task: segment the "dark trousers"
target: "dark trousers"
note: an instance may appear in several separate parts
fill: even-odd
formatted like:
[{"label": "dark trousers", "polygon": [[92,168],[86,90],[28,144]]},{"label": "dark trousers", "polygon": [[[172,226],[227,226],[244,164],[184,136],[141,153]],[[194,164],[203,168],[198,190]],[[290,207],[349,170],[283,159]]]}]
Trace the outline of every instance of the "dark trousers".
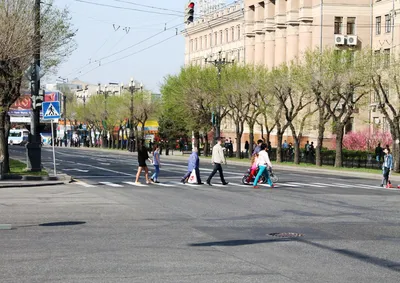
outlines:
[{"label": "dark trousers", "polygon": [[211,180],[216,173],[218,170],[219,172],[220,178],[222,183],[226,183],[226,182],[223,175],[223,170],[221,164],[217,163],[214,163],[214,168],[210,175],[209,176],[207,180],[208,184],[209,182],[210,184]]},{"label": "dark trousers", "polygon": [[382,185],[387,185],[389,182],[389,178],[390,168],[386,167],[384,167],[383,170],[383,176]]},{"label": "dark trousers", "polygon": [[[201,180],[199,168],[195,168],[195,171],[198,184],[199,183],[201,183]],[[190,171],[186,173],[182,179],[183,180],[187,180],[185,179],[189,178],[190,175],[192,171]]]}]

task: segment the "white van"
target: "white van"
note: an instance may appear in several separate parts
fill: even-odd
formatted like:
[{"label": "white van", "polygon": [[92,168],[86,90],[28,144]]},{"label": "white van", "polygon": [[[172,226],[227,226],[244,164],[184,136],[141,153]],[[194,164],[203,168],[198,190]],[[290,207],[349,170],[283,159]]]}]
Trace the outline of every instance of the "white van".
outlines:
[{"label": "white van", "polygon": [[11,145],[24,145],[28,142],[29,132],[27,129],[11,129],[8,138],[8,144]]}]

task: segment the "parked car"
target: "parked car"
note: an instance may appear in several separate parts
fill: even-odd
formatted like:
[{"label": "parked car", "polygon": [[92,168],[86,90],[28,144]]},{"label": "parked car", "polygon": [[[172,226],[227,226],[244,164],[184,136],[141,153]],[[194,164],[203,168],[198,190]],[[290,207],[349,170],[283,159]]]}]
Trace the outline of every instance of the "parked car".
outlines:
[{"label": "parked car", "polygon": [[11,129],[8,138],[8,144],[11,145],[24,145],[28,142],[29,132],[27,129]]}]

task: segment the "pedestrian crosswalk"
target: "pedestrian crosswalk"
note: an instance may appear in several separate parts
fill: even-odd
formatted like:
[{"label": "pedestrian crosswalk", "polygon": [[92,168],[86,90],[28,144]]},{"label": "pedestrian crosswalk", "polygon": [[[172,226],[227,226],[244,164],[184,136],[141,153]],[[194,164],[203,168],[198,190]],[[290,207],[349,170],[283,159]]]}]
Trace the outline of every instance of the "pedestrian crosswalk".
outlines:
[{"label": "pedestrian crosswalk", "polygon": [[[112,182],[108,181],[102,181],[95,183],[88,183],[81,181],[75,182],[75,184],[85,187],[110,187],[114,188],[135,187],[177,187],[181,186],[194,187],[209,187],[205,184],[203,185],[184,183],[186,184],[176,181],[171,181],[169,180],[165,182],[147,184],[145,183],[138,183],[131,181]],[[308,188],[318,190],[316,189],[331,188],[339,188],[348,189],[352,188],[367,189],[383,189],[382,187],[374,185],[360,184],[327,183],[313,182],[314,183],[291,182],[280,182],[275,184],[274,188],[301,188],[306,189]],[[252,185],[247,185],[237,182],[229,182],[229,185],[223,185],[219,183],[213,183],[212,187],[220,188],[221,187],[228,188],[237,187],[248,188],[252,188]],[[269,184],[259,184],[260,187],[270,188]]]}]

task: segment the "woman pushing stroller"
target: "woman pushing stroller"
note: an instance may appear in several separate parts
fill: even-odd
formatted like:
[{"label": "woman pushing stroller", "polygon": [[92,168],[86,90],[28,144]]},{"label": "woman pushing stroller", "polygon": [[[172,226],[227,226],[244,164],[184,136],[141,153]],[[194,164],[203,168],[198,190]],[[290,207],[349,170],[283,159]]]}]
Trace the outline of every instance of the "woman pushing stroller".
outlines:
[{"label": "woman pushing stroller", "polygon": [[254,179],[253,186],[255,189],[259,188],[257,184],[260,178],[263,174],[267,180],[267,181],[271,188],[275,187],[270,177],[268,171],[268,167],[272,168],[272,164],[269,158],[268,152],[266,151],[267,149],[267,145],[262,143],[261,148],[261,149],[256,160],[256,165],[259,167],[258,172],[256,178]]}]

